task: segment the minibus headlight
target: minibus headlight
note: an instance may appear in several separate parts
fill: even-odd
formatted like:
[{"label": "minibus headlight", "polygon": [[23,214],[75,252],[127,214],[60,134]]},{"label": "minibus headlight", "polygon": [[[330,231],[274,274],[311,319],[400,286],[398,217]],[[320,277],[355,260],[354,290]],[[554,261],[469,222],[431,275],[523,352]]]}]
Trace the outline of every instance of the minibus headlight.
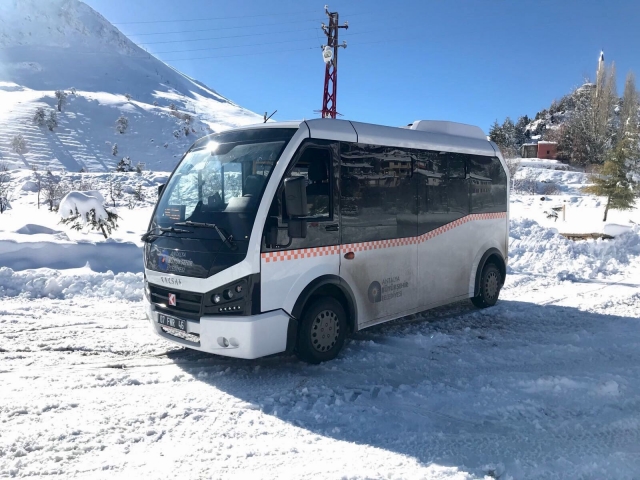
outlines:
[{"label": "minibus headlight", "polygon": [[[205,315],[216,314],[250,314],[253,310],[252,296],[251,296],[254,283],[254,276],[249,276],[221,286],[208,292],[205,297],[204,308],[202,313]],[[258,283],[260,278],[256,276]]]}]

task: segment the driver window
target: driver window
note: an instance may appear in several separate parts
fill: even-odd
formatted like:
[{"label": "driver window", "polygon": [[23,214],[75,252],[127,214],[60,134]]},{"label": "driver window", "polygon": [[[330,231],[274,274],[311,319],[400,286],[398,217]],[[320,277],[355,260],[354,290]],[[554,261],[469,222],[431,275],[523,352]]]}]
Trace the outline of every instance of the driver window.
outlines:
[{"label": "driver window", "polygon": [[331,159],[330,150],[323,148],[318,148],[312,147],[305,150],[290,172],[289,176],[303,176],[306,180],[306,189],[309,218],[321,220],[330,218],[331,209],[330,194],[330,163]]}]

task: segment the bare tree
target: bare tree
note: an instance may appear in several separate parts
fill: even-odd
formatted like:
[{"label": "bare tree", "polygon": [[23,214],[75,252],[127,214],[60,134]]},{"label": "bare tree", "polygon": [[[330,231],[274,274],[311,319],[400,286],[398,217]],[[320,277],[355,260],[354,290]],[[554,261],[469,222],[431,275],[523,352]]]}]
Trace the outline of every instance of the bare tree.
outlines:
[{"label": "bare tree", "polygon": [[116,207],[116,200],[122,198],[123,194],[123,188],[122,183],[120,179],[114,175],[109,175],[108,186],[109,196],[113,204],[113,207]]},{"label": "bare tree", "polygon": [[513,187],[515,176],[517,172],[520,167],[520,160],[519,158],[511,157],[505,157],[505,160],[509,174],[512,188]]},{"label": "bare tree", "polygon": [[42,180],[42,187],[44,202],[49,205],[49,210],[53,211],[57,210],[60,201],[64,195],[65,189],[60,177],[56,176],[48,169]]},{"label": "bare tree", "polygon": [[36,186],[37,196],[37,207],[39,210],[40,204],[40,197],[42,189],[42,182],[43,182],[41,173],[40,173],[37,165],[33,164],[31,168],[34,176],[34,182]]}]

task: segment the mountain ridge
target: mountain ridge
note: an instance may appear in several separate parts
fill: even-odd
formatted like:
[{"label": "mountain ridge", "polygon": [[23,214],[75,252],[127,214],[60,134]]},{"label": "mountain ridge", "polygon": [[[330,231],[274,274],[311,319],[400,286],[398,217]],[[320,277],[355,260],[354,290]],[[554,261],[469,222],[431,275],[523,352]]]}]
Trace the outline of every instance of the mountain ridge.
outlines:
[{"label": "mountain ridge", "polygon": [[[208,133],[262,121],[262,117],[238,105],[203,83],[189,77],[145,52],[96,11],[79,0],[9,0],[0,2],[0,102],[4,108],[0,118],[0,160],[13,168],[58,168],[105,171],[113,168],[123,156],[129,156],[133,163],[145,163],[148,169],[171,170],[185,149],[198,137]],[[32,118],[38,106],[49,111],[58,109],[55,94],[58,90],[67,92],[67,101],[58,114],[58,127],[51,131],[33,124]],[[27,144],[23,152],[16,152],[11,146],[16,135],[23,135]],[[129,128],[122,134],[116,131],[115,122],[121,115],[129,119]],[[118,155],[112,155],[114,143],[118,145]]]}]

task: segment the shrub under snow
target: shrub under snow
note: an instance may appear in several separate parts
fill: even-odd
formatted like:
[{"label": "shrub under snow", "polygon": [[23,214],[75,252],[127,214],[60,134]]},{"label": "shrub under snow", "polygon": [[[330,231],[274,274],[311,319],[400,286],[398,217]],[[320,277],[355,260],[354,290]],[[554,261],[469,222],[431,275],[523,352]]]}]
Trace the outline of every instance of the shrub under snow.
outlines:
[{"label": "shrub under snow", "polygon": [[97,195],[86,192],[71,191],[60,201],[59,212],[61,216],[61,223],[70,224],[71,228],[78,230],[88,226],[92,229],[101,231],[105,238],[117,227],[118,215],[106,209],[103,204],[104,200],[101,195]]}]

